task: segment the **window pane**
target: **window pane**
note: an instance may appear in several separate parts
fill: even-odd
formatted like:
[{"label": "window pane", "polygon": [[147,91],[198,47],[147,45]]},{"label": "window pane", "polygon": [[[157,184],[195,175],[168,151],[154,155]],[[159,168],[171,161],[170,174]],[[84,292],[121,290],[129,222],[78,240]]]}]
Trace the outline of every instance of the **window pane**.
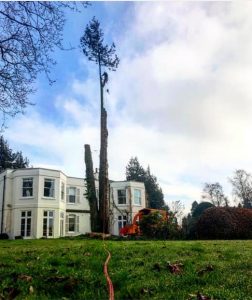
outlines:
[{"label": "window pane", "polygon": [[32,188],[23,188],[23,192],[22,196],[25,197],[29,197],[33,196],[33,192]]},{"label": "window pane", "polygon": [[118,196],[121,197],[125,197],[126,195],[126,190],[118,190]]},{"label": "window pane", "polygon": [[141,205],[141,190],[137,189],[134,189],[134,204],[139,205]]},{"label": "window pane", "polygon": [[25,236],[25,219],[21,219],[21,236]]},{"label": "window pane", "polygon": [[126,204],[126,190],[117,190],[118,196],[118,204]]},{"label": "window pane", "polygon": [[51,188],[53,184],[53,181],[55,180],[51,179],[45,179],[45,187]]},{"label": "window pane", "polygon": [[75,230],[75,216],[71,216],[70,218],[69,216],[69,232],[74,232]]},{"label": "window pane", "polygon": [[21,236],[23,236],[24,238],[25,234],[25,224],[22,224],[21,222]]},{"label": "window pane", "polygon": [[44,182],[44,196],[47,197],[54,197],[54,179],[45,179]]},{"label": "window pane", "polygon": [[25,197],[33,196],[33,178],[23,178],[22,196]]},{"label": "window pane", "polygon": [[69,195],[69,203],[75,203],[75,196],[73,195]]},{"label": "window pane", "polygon": [[75,203],[76,201],[76,188],[74,187],[69,187],[68,192],[68,202],[71,203]]},{"label": "window pane", "polygon": [[68,231],[71,232],[75,232],[76,230],[76,215],[71,214],[71,215],[68,216]]},{"label": "window pane", "polygon": [[30,236],[31,230],[31,218],[27,219],[27,225],[26,232],[26,236]]},{"label": "window pane", "polygon": [[47,188],[45,188],[44,191],[44,196],[46,197],[50,197],[50,190]]},{"label": "window pane", "polygon": [[120,230],[123,226],[122,227],[122,222],[119,221],[118,224],[118,226],[119,232]]},{"label": "window pane", "polygon": [[119,216],[118,217],[118,230],[121,231],[119,230],[127,224],[127,216],[125,215],[121,215]]},{"label": "window pane", "polygon": [[33,185],[33,178],[24,178],[23,181],[23,187],[32,187]]},{"label": "window pane", "polygon": [[43,236],[53,236],[53,232],[54,220],[53,215],[54,217],[54,211],[44,211],[43,226]]},{"label": "window pane", "polygon": [[47,220],[45,217],[43,220],[43,236],[46,237],[47,235]]},{"label": "window pane", "polygon": [[21,223],[20,232],[21,236],[26,237],[30,236],[31,234],[31,211],[22,211],[21,214]]},{"label": "window pane", "polygon": [[48,230],[49,228],[48,236],[52,236],[53,234],[53,219],[49,219],[49,226]]},{"label": "window pane", "polygon": [[69,190],[69,195],[74,195],[75,197],[76,193],[76,188],[74,187],[70,187]]}]

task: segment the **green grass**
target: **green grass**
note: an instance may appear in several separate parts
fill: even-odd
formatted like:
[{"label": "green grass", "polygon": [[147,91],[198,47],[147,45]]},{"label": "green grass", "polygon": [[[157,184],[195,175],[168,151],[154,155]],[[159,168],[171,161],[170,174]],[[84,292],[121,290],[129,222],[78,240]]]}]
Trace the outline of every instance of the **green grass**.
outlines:
[{"label": "green grass", "polygon": [[[104,241],[111,252],[112,256],[109,266],[109,272],[114,285],[115,299],[197,299],[193,296],[198,292],[213,299],[244,300],[252,299],[252,241]],[[107,256],[104,250],[102,241],[98,240],[78,239],[73,240],[63,239],[55,240],[30,240],[0,241],[0,299],[108,299],[106,282],[103,275],[103,264]],[[181,274],[172,274],[168,268],[168,262],[172,264],[178,262],[183,264]],[[210,265],[214,267],[212,271],[198,272]]]}]

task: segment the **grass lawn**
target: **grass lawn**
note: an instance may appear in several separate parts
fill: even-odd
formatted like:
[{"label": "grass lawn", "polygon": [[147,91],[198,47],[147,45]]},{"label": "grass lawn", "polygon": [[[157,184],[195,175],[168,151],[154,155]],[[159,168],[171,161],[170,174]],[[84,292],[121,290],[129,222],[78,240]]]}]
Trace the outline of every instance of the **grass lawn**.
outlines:
[{"label": "grass lawn", "polygon": [[[114,285],[115,299],[197,299],[194,295],[198,292],[213,299],[228,300],[247,300],[252,299],[252,241],[104,241],[111,252],[112,256],[109,266],[109,272]],[[55,240],[28,240],[0,241],[0,299],[108,299],[107,288],[103,273],[103,264],[107,255],[104,250],[102,241],[98,240],[78,239],[73,240],[65,239],[57,239]],[[178,273],[172,273],[168,267],[169,264],[179,263],[183,264]]]}]

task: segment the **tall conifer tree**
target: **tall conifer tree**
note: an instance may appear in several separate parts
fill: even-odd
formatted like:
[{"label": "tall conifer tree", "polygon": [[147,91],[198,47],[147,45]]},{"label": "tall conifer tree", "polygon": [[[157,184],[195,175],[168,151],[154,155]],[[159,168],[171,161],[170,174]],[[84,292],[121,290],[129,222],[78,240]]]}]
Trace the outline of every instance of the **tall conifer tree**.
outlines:
[{"label": "tall conifer tree", "polygon": [[85,154],[86,174],[86,175],[87,197],[89,202],[90,208],[90,214],[91,228],[92,232],[100,231],[100,227],[98,215],[98,208],[97,197],[96,193],[95,182],[92,157],[90,145],[85,144]]},{"label": "tall conifer tree", "polygon": [[109,233],[109,201],[108,196],[109,192],[108,173],[108,168],[107,151],[108,141],[107,118],[107,113],[104,104],[104,89],[108,82],[108,70],[113,71],[117,69],[119,63],[119,59],[115,53],[115,47],[114,43],[110,46],[104,44],[104,35],[99,22],[94,16],[90,23],[87,25],[83,35],[80,40],[82,50],[85,56],[91,61],[98,65],[98,71],[100,90],[100,105],[101,109],[100,120],[100,155],[99,178],[99,216],[101,223],[101,228],[105,233]]}]

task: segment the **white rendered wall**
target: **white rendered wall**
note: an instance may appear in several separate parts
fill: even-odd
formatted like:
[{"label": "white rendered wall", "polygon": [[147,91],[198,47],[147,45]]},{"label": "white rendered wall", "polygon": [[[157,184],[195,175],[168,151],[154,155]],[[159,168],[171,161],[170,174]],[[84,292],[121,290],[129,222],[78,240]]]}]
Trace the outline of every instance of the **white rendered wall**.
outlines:
[{"label": "white rendered wall", "polygon": [[[79,234],[89,232],[90,228],[89,204],[84,194],[84,179],[68,177],[60,171],[37,168],[26,168],[28,169],[9,170],[0,174],[0,211],[2,207],[3,183],[4,174],[6,175],[5,196],[4,221],[4,226],[3,231],[7,233],[12,238],[21,234],[21,211],[31,211],[32,215],[31,238],[39,238],[43,236],[43,219],[45,210],[54,212],[54,223],[53,238],[60,237],[60,213],[64,213],[64,235],[66,235],[65,228],[65,221],[67,210],[76,211],[75,214],[78,214],[80,222],[79,223]],[[68,186],[74,186],[80,190],[80,203],[71,204],[67,202],[67,195],[66,191]],[[23,178],[33,178],[33,195],[29,197],[23,197],[22,192]],[[44,179],[54,179],[54,197],[44,197]],[[61,200],[61,183],[64,182],[64,198]],[[0,223],[1,221],[1,212],[0,214]]]},{"label": "white rendered wall", "polygon": [[[130,224],[133,220],[134,216],[138,213],[139,210],[146,207],[145,190],[145,188],[144,183],[132,181],[123,181],[119,182],[113,182],[109,185],[111,186],[110,193],[110,207],[113,211],[113,218],[111,221],[111,233],[115,235],[119,235],[118,224],[118,216],[125,214],[127,214],[123,212],[127,211],[128,219],[128,220]],[[118,190],[123,190],[121,189],[126,189],[126,204],[118,204]],[[141,191],[141,205],[138,205],[134,204],[134,189],[142,190]]]}]

